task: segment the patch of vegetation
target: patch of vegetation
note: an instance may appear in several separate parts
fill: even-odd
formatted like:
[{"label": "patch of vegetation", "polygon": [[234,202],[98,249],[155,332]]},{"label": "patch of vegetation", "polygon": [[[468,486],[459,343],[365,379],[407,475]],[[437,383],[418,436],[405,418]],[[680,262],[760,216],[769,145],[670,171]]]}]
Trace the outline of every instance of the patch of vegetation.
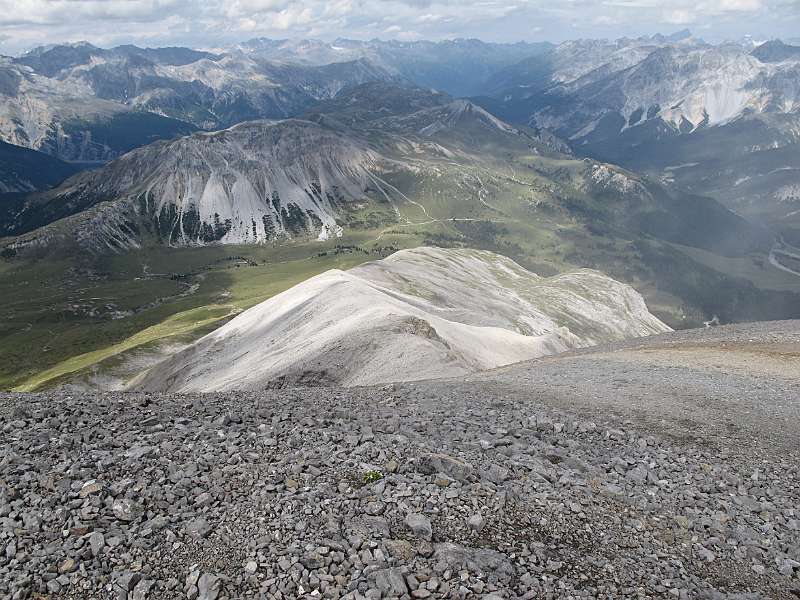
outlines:
[{"label": "patch of vegetation", "polygon": [[383,479],[383,475],[380,471],[374,470],[370,470],[365,472],[363,476],[363,484],[368,485],[374,483]]},{"label": "patch of vegetation", "polygon": [[169,337],[183,336],[221,322],[240,312],[236,308],[228,305],[208,306],[183,312],[169,317],[161,323],[147,328],[120,342],[95,351],[73,357],[59,363],[55,366],[40,373],[18,385],[14,390],[21,392],[34,391],[47,384],[96,364],[127,351]]}]

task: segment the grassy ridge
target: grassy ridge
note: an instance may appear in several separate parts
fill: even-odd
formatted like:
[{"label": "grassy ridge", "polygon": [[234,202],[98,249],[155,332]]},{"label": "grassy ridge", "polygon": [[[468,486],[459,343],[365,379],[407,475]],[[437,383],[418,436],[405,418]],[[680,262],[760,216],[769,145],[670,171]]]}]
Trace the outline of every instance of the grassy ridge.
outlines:
[{"label": "grassy ridge", "polygon": [[275,247],[243,246],[218,246],[199,248],[154,248],[87,261],[85,257],[70,257],[59,260],[0,262],[0,297],[5,298],[0,308],[0,389],[35,389],[90,367],[134,348],[165,338],[205,333],[212,324],[220,324],[237,312],[250,307],[314,275],[333,268],[346,269],[381,255],[376,252],[368,253],[350,248],[337,250],[336,244],[352,246],[363,244],[371,249],[403,242],[407,245],[418,245],[419,239],[413,236],[388,235],[380,243],[368,244],[377,232],[365,232],[361,235],[330,243],[304,242]]},{"label": "grassy ridge", "polygon": [[200,307],[171,316],[161,323],[149,327],[118,343],[67,359],[27,380],[15,387],[13,391],[24,392],[34,391],[52,381],[80,371],[129,350],[169,337],[187,335],[233,316],[239,312],[235,307],[228,305]]}]

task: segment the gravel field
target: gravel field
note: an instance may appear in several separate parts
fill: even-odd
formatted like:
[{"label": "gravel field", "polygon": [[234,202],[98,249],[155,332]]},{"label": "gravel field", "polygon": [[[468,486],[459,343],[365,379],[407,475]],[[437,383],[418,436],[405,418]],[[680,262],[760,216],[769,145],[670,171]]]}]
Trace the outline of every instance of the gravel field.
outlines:
[{"label": "gravel field", "polygon": [[743,599],[800,597],[800,321],[675,333],[533,361],[457,380],[349,389],[318,388],[192,395],[50,393],[0,396],[0,598],[312,598],[611,598]]}]

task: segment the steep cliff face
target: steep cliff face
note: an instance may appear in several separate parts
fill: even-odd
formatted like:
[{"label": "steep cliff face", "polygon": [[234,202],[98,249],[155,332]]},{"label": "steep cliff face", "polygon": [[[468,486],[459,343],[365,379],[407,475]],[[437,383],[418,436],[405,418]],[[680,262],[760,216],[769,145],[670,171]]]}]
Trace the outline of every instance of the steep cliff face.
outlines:
[{"label": "steep cliff face", "polygon": [[543,279],[506,258],[486,251],[420,248],[396,253],[388,258],[347,271],[330,271],[309,280],[239,315],[231,322],[155,367],[134,384],[137,389],[180,391],[256,389],[290,383],[362,385],[459,375],[593,344],[669,331],[666,326],[649,313],[641,296],[630,287],[597,272],[584,270]]}]

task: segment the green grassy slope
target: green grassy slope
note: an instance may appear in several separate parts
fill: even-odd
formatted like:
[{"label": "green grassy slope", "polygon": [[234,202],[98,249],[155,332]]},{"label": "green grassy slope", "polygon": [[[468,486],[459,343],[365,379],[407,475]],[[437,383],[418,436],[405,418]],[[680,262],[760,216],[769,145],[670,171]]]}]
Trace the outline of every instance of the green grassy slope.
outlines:
[{"label": "green grassy slope", "polygon": [[[132,349],[173,336],[189,339],[223,323],[230,316],[331,267],[345,269],[380,256],[390,244],[406,241],[412,246],[420,242],[412,236],[385,236],[381,242],[369,243],[378,232],[329,243],[303,242],[275,247],[229,246],[183,249],[157,247],[130,253],[97,258],[74,256],[61,259],[0,261],[0,389],[33,389],[49,384]],[[336,248],[337,244],[354,246],[350,248]]]}]

